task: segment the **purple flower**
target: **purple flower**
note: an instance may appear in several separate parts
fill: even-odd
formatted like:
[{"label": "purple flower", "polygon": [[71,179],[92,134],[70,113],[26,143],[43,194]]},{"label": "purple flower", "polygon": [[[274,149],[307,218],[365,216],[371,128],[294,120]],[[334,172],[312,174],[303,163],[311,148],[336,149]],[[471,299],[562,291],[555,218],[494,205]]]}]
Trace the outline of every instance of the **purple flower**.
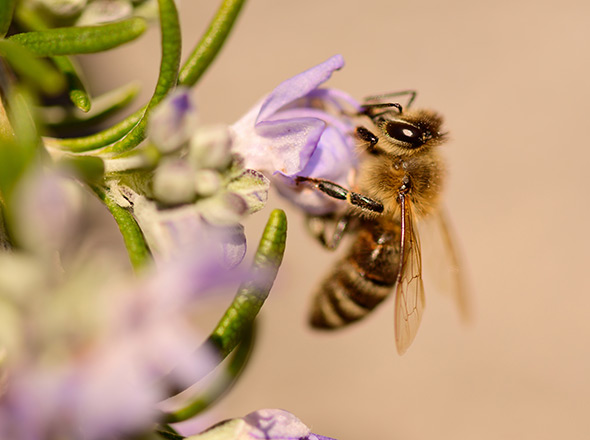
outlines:
[{"label": "purple flower", "polygon": [[346,114],[346,107],[357,112],[361,106],[347,94],[338,90],[317,88],[330,78],[331,74],[345,64],[339,54],[316,66],[283,82],[231,127],[234,138],[232,149],[243,158],[245,167],[259,170],[271,175],[280,192],[308,212],[319,215],[335,210],[338,205],[332,200],[308,187],[295,185],[294,177],[299,175],[327,179],[346,186],[356,165],[352,133],[354,129],[353,121]]},{"label": "purple flower", "polygon": [[189,437],[187,440],[304,440],[334,440],[334,439],[315,434],[300,420],[292,414],[284,410],[278,409],[263,409],[251,413],[242,418],[234,419],[218,424],[206,431],[198,435]]}]

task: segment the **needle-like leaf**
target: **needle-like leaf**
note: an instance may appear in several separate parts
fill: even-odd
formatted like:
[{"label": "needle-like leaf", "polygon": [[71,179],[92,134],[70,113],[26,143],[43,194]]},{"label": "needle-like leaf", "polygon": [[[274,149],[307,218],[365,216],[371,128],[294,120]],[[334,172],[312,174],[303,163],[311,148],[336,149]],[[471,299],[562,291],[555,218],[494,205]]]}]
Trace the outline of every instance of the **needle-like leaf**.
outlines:
[{"label": "needle-like leaf", "polygon": [[194,86],[219,53],[235,22],[245,1],[246,0],[224,0],[210,24],[209,27],[192,52],[181,69],[179,77],[179,83],[186,86]]},{"label": "needle-like leaf", "polygon": [[68,27],[21,33],[13,35],[9,39],[25,46],[39,56],[49,56],[94,53],[108,50],[128,42],[140,36],[147,28],[145,20],[137,16],[126,20],[102,25],[77,27]]}]

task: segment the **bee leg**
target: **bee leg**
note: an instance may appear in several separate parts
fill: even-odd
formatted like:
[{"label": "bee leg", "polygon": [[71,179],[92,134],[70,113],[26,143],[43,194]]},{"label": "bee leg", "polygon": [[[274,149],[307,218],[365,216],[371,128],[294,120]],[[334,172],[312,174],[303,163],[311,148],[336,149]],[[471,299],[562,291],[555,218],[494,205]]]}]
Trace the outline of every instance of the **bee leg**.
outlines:
[{"label": "bee leg", "polygon": [[307,216],[307,226],[312,235],[325,247],[330,250],[334,250],[338,247],[348,228],[351,222],[351,218],[349,214],[344,214],[337,219],[335,226],[332,232],[331,236],[327,237],[326,230],[327,232],[327,224],[333,221],[333,216],[329,215],[325,216]]},{"label": "bee leg", "polygon": [[375,147],[379,140],[379,138],[366,128],[362,126],[358,126],[356,129],[356,134],[358,138],[362,141],[366,142],[368,144],[367,151],[372,154],[374,154],[378,151]]},{"label": "bee leg", "polygon": [[335,183],[326,180],[300,176],[296,176],[296,183],[307,182],[325,194],[336,199],[345,200],[350,204],[361,209],[376,213],[383,213],[384,208],[382,203],[360,194],[350,191]]},{"label": "bee leg", "polygon": [[[402,106],[398,103],[367,103],[362,105],[362,109],[359,113],[359,115],[365,115],[373,120],[378,117],[388,113],[392,113],[392,108],[396,109],[398,113],[402,114]],[[386,108],[382,111],[375,111]]]},{"label": "bee leg", "polygon": [[366,97],[364,101],[366,102],[375,101],[381,101],[385,99],[401,96],[410,95],[409,99],[406,106],[409,108],[417,96],[417,92],[414,90],[405,90],[401,91],[372,96]]}]

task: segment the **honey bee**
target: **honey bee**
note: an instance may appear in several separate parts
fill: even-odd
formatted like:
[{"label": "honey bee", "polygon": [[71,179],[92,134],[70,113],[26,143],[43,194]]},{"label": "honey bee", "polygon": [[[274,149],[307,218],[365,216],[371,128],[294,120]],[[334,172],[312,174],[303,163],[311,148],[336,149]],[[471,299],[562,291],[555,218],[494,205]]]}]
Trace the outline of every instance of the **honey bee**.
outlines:
[{"label": "honey bee", "polygon": [[[437,149],[446,139],[446,133],[442,131],[442,117],[434,111],[422,109],[409,109],[416,96],[416,91],[406,91],[393,94],[368,97],[358,116],[368,119],[368,128],[363,125],[356,127],[356,135],[363,150],[361,164],[351,191],[330,181],[300,176],[298,182],[311,185],[325,194],[348,203],[346,213],[337,221],[331,239],[326,238],[326,218],[312,218],[309,224],[312,231],[327,248],[335,249],[348,229],[353,229],[355,236],[347,254],[339,260],[314,297],[310,320],[312,327],[324,329],[338,328],[363,318],[395,290],[395,340],[398,353],[403,354],[413,342],[420,324],[425,306],[421,251],[416,223],[429,218],[436,226],[446,255],[441,257],[448,267],[452,285],[451,289],[465,318],[468,312],[464,285],[459,272],[458,259],[447,222],[439,203],[445,176],[445,164]],[[400,95],[410,95],[406,108],[388,99]]]}]

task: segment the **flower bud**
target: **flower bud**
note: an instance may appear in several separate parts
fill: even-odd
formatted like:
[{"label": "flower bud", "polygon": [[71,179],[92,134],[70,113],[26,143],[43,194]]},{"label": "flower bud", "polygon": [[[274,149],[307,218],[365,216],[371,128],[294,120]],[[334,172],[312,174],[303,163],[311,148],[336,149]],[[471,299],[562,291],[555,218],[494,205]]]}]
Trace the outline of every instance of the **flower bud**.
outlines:
[{"label": "flower bud", "polygon": [[81,12],[85,7],[87,3],[87,0],[35,0],[35,3],[44,11],[56,18],[70,18]]},{"label": "flower bud", "polygon": [[112,22],[128,18],[132,16],[133,12],[133,6],[128,0],[95,0],[86,7],[76,23],[79,26],[84,26]]},{"label": "flower bud", "polygon": [[152,112],[149,121],[149,138],[157,147],[163,153],[169,153],[175,151],[188,141],[194,132],[198,121],[197,108],[191,97],[188,89],[179,87],[162,101]]},{"label": "flower bud", "polygon": [[210,196],[218,192],[221,187],[221,175],[217,171],[208,169],[195,170],[195,189],[197,193],[201,196],[206,197]]},{"label": "flower bud", "polygon": [[156,170],[153,181],[153,188],[154,196],[161,202],[171,205],[192,202],[195,198],[194,175],[194,171],[186,161],[178,160],[163,162]]},{"label": "flower bud", "polygon": [[231,137],[227,126],[221,125],[214,125],[199,128],[192,137],[190,143],[189,159],[192,165],[196,168],[204,168],[225,169],[230,163],[232,158],[230,149],[231,145]]},{"label": "flower bud", "polygon": [[237,194],[244,198],[248,206],[248,211],[251,214],[260,210],[265,206],[268,198],[268,191],[270,187],[270,181],[261,173],[255,170],[247,169],[236,178],[232,179],[227,186],[228,190]]},{"label": "flower bud", "polygon": [[230,226],[239,223],[248,210],[247,202],[240,196],[234,193],[225,192],[208,198],[198,202],[196,206],[204,219],[210,224],[218,226]]}]

